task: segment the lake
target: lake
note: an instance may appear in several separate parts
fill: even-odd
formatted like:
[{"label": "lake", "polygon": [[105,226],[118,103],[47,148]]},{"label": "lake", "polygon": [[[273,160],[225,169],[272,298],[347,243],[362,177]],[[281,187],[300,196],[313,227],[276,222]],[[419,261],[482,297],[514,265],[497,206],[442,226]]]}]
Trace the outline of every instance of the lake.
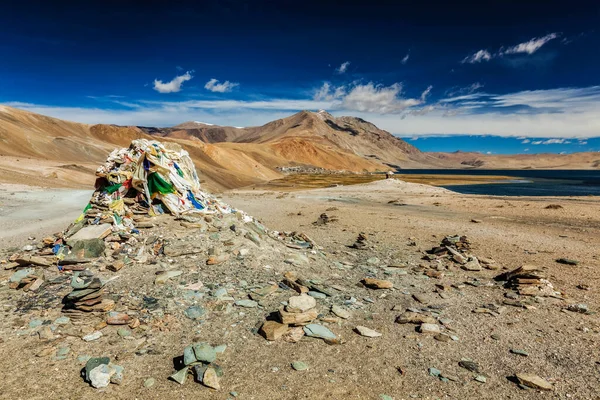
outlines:
[{"label": "lake", "polygon": [[498,183],[454,185],[440,185],[443,187],[459,193],[504,196],[586,196],[591,195],[600,196],[600,170],[501,170],[467,169],[462,170],[448,169],[398,169],[397,174],[457,175],[498,176],[507,176],[516,178],[508,181],[504,180]]}]

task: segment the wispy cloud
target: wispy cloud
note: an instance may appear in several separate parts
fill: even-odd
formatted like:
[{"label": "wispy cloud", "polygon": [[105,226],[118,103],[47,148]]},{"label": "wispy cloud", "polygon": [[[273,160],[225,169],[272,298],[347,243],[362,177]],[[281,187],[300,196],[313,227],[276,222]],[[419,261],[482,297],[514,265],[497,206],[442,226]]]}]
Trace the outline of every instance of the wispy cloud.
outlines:
[{"label": "wispy cloud", "polygon": [[473,54],[466,57],[460,63],[466,63],[473,64],[491,60],[494,58],[501,58],[507,55],[511,55],[523,53],[530,55],[538,51],[543,46],[550,41],[559,37],[560,33],[550,33],[550,34],[537,38],[533,38],[525,42],[520,43],[516,45],[505,48],[500,48],[497,52],[492,53],[485,49],[479,50]]},{"label": "wispy cloud", "polygon": [[221,93],[231,92],[234,88],[239,86],[239,83],[229,82],[231,81],[225,81],[221,83],[217,79],[213,78],[208,81],[205,85],[204,88],[212,92],[216,92]]},{"label": "wispy cloud", "polygon": [[164,82],[161,80],[155,79],[153,83],[153,87],[157,92],[162,93],[170,93],[179,92],[183,83],[192,79],[194,77],[190,74],[194,71],[189,71],[184,74],[177,76],[168,82]]},{"label": "wispy cloud", "polygon": [[343,62],[337,69],[336,67],[336,72],[339,74],[344,74],[347,70],[350,64],[352,64],[348,61],[345,61],[347,62]]},{"label": "wispy cloud", "polygon": [[[536,145],[541,145],[560,144],[569,144],[572,142],[564,138],[552,138],[550,139],[544,140],[532,141],[531,144]],[[521,142],[524,143],[526,142]]]},{"label": "wispy cloud", "polygon": [[408,52],[403,58],[401,61],[402,64],[406,64],[408,61],[410,57],[410,55]]},{"label": "wispy cloud", "polygon": [[487,50],[482,49],[469,56],[465,57],[461,62],[462,63],[471,63],[469,64],[479,63],[483,61],[487,61],[491,60],[492,56]]},{"label": "wispy cloud", "polygon": [[534,38],[530,40],[505,49],[501,49],[498,54],[500,55],[511,54],[523,53],[532,54],[534,53],[551,40],[556,39],[560,35],[558,33],[552,33],[539,38]]}]

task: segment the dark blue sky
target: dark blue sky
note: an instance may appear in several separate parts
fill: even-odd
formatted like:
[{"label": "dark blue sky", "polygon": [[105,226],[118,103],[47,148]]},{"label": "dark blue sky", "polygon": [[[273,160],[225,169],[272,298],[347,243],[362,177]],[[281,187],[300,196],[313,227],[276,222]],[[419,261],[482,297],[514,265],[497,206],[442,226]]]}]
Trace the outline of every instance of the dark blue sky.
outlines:
[{"label": "dark blue sky", "polygon": [[354,115],[362,117],[397,135],[412,136],[460,134],[547,138],[585,138],[600,136],[600,63],[600,2],[518,2],[514,1],[474,2],[343,2],[280,1],[156,2],[50,2],[24,1],[3,5],[0,17],[0,102],[75,121],[167,126],[190,119],[237,126],[258,125],[299,110],[324,108],[336,115]]}]

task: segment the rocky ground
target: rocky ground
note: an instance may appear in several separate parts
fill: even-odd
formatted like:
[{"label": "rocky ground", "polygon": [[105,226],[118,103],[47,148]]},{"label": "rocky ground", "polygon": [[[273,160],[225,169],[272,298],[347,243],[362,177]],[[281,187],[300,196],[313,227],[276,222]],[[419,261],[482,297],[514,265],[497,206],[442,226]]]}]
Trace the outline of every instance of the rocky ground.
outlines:
[{"label": "rocky ground", "polygon": [[[394,181],[383,181],[369,184],[289,193],[257,190],[226,192],[223,200],[259,219],[266,227],[289,234],[284,237],[244,223],[235,215],[197,220],[176,220],[168,216],[139,220],[140,234],[125,238],[107,238],[107,248],[100,257],[65,266],[63,273],[55,266],[26,266],[29,255],[48,252],[40,237],[3,251],[0,273],[0,398],[82,398],[102,392],[105,398],[190,398],[200,396],[212,399],[328,399],[545,398],[596,399],[600,394],[600,324],[596,313],[600,305],[599,284],[600,204],[596,198],[506,198],[456,195],[446,190]],[[112,365],[122,366],[122,377],[103,388],[94,388],[79,375],[91,358],[108,357]],[[106,313],[64,308],[63,298],[87,285],[91,298],[98,292],[115,307]],[[191,367],[184,385],[168,378],[177,371],[185,370],[182,358],[187,353]],[[533,266],[515,277],[493,278],[524,265]],[[26,279],[13,276],[26,268],[34,270]],[[298,322],[299,327],[281,325],[282,320]]]}]

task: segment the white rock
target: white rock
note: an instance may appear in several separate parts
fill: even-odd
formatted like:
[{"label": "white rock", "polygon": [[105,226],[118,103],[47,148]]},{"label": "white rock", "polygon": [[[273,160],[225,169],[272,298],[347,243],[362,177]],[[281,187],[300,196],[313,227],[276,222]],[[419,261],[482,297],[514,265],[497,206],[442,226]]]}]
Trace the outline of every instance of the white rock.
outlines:
[{"label": "white rock", "polygon": [[94,332],[89,334],[83,337],[82,339],[87,342],[91,341],[96,340],[103,336],[102,332],[100,331],[96,331]]},{"label": "white rock", "polygon": [[301,295],[292,297],[288,300],[288,312],[304,312],[310,310],[316,306],[316,299],[306,294]]},{"label": "white rock", "polygon": [[420,325],[419,330],[421,333],[440,333],[440,326],[436,324],[426,323],[424,323]]},{"label": "white rock", "polygon": [[110,366],[105,364],[102,364],[97,367],[91,370],[89,374],[90,381],[92,386],[96,388],[103,388],[108,386],[110,382],[112,376],[115,374],[116,370]]},{"label": "white rock", "polygon": [[380,337],[383,335],[382,334],[372,329],[362,326],[357,326],[355,329],[360,335],[373,338],[374,337]]},{"label": "white rock", "polygon": [[346,319],[350,318],[351,315],[350,312],[343,308],[337,305],[333,305],[331,308],[332,313],[341,318]]}]

